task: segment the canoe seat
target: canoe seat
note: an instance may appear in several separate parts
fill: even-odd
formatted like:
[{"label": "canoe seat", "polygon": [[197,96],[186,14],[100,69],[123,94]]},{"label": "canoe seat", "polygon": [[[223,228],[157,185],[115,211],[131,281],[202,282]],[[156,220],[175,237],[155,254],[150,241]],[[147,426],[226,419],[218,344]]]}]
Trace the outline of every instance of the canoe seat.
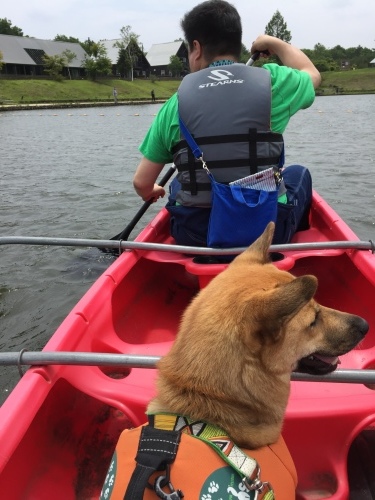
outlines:
[{"label": "canoe seat", "polygon": [[[193,258],[187,260],[185,264],[185,268],[187,272],[198,277],[200,288],[204,288],[214,277],[228,267],[228,263],[208,263],[200,262]],[[276,267],[283,270],[291,270],[295,263],[294,258],[290,256],[280,253],[275,254],[271,254],[271,259]]]},{"label": "canoe seat", "polygon": [[[352,444],[359,434],[366,429],[375,428],[375,392],[362,385],[354,384],[317,383],[309,382],[292,382],[292,388],[284,426],[283,435],[297,467],[298,479],[297,500],[316,500],[320,499],[341,500],[349,500],[348,461],[348,453]],[[298,464],[303,464],[303,469],[299,469]]]}]

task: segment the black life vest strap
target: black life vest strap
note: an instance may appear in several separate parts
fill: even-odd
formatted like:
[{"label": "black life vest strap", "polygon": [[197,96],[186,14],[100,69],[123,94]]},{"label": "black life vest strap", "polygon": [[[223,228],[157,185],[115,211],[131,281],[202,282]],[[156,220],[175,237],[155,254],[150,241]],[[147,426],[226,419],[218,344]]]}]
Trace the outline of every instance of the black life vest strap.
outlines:
[{"label": "black life vest strap", "polygon": [[257,150],[257,132],[256,128],[253,128],[249,129],[248,139],[249,147],[249,156],[250,174],[252,175],[257,173],[258,171]]},{"label": "black life vest strap", "polygon": [[[250,164],[249,159],[234,159],[230,160],[216,160],[208,165],[212,170],[235,167],[249,167]],[[275,156],[273,157],[261,158],[257,158],[256,162],[258,167],[268,167],[272,165],[279,165],[280,156]],[[178,172],[190,172],[190,166],[184,166],[178,166],[177,168]],[[195,170],[199,170],[203,168],[202,163],[196,160],[195,165]]]},{"label": "black life vest strap", "polygon": [[185,189],[191,192],[191,195],[197,195],[198,191],[198,185],[196,175],[196,160],[192,151],[190,147],[188,150],[188,165],[187,167],[190,175],[189,176],[189,181],[187,189],[186,187]]},{"label": "black life vest strap", "polygon": [[[211,183],[200,183],[196,185],[199,186],[199,191],[210,191],[212,190],[212,186]],[[184,191],[190,191],[190,183],[181,183],[181,189]],[[197,193],[198,192],[194,193],[197,194]],[[191,194],[193,194],[192,192]]]},{"label": "black life vest strap", "polygon": [[177,453],[180,440],[180,432],[157,429],[150,425],[142,428],[137,454],[135,458],[137,465],[132,475],[123,500],[142,500],[150,477],[156,470],[165,470],[167,466],[174,462]]},{"label": "black life vest strap", "polygon": [[[283,153],[279,156],[259,158],[257,152],[257,144],[261,142],[283,142],[283,138],[282,134],[270,132],[258,132],[256,128],[250,128],[248,134],[238,134],[196,138],[194,139],[198,145],[217,144],[222,144],[230,142],[244,142],[248,143],[249,151],[249,158],[219,160],[215,160],[210,168],[217,169],[244,167],[249,167],[249,174],[257,174],[259,167],[267,167],[271,165],[278,165],[280,169],[283,164]],[[198,191],[211,191],[211,183],[197,183],[196,172],[203,168],[202,163],[195,160],[194,156],[186,140],[181,140],[173,149],[173,153],[182,148],[187,148],[188,156],[188,163],[184,165],[177,165],[178,172],[189,172],[189,181],[181,183],[181,190],[190,192],[193,195],[197,195]]]},{"label": "black life vest strap", "polygon": [[[198,138],[194,137],[194,139],[199,146],[205,145],[218,144],[222,144],[232,142],[249,142],[249,134],[235,134],[231,135],[230,134],[217,136],[203,137]],[[260,132],[256,131],[256,142],[283,142],[283,138],[282,134],[271,132]],[[172,148],[172,153],[174,154],[181,149],[188,148],[190,149],[187,140],[183,139]],[[249,129],[252,130],[257,130],[255,129]]]}]

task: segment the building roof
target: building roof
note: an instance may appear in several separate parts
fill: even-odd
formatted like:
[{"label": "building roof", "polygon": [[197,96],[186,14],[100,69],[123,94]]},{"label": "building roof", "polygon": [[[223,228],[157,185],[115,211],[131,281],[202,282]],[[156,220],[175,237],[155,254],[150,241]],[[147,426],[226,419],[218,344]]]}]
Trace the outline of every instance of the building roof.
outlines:
[{"label": "building roof", "polygon": [[50,56],[61,55],[65,50],[69,50],[77,56],[69,63],[69,67],[80,67],[84,61],[86,53],[79,43],[75,43],[36,39],[34,38],[13,36],[0,34],[0,50],[3,55],[3,62],[7,64],[19,64],[34,65],[41,64],[39,60],[42,52]]},{"label": "building roof", "polygon": [[121,39],[112,39],[110,40],[100,40],[99,43],[104,46],[107,52],[107,56],[111,61],[113,65],[117,64],[118,57],[119,51],[120,49],[113,45],[117,42],[121,43],[124,41]]},{"label": "building roof", "polygon": [[170,64],[170,57],[176,55],[181,46],[184,42],[180,40],[180,41],[158,44],[152,45],[146,56],[150,66],[162,66]]},{"label": "building roof", "polygon": [[370,61],[370,64],[375,64],[375,57],[374,59]]}]

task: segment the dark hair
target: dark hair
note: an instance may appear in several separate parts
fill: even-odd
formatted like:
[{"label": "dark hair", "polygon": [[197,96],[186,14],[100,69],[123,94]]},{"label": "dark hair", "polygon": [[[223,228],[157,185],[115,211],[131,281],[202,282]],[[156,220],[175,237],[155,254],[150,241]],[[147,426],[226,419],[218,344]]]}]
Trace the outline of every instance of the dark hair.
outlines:
[{"label": "dark hair", "polygon": [[242,30],[241,19],[235,7],[229,3],[223,0],[208,0],[199,4],[189,12],[187,12],[181,21],[181,26],[190,49],[193,49],[193,41],[196,40],[202,45],[203,53],[207,59],[226,54],[230,54],[239,59],[242,47]]}]

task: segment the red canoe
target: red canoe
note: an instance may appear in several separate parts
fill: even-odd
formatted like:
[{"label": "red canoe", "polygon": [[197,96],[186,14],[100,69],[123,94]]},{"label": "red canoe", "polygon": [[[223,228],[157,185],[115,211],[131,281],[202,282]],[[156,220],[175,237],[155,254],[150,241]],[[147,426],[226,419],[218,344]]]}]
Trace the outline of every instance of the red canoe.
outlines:
[{"label": "red canoe", "polygon": [[[112,453],[120,433],[125,428],[137,426],[145,421],[145,408],[154,393],[155,369],[123,366],[93,366],[62,364],[45,364],[41,362],[28,370],[0,409],[0,497],[16,500],[98,499]],[[175,337],[181,313],[194,295],[224,268],[225,264],[197,263],[193,257],[173,250],[161,251],[146,245],[152,243],[174,245],[168,233],[168,213],[163,209],[134,241],[146,243],[143,248],[124,252],[102,275],[69,314],[40,354],[51,352],[124,354],[147,356],[162,356],[168,351]],[[375,488],[372,484],[374,497],[368,496],[375,473],[375,393],[362,384],[294,380],[286,417],[284,436],[295,461],[299,478],[297,498],[307,500],[329,498],[333,500],[375,498]],[[358,348],[341,358],[340,369],[369,369],[375,366],[375,257],[369,249],[357,249],[358,238],[318,194],[314,193],[310,229],[296,234],[293,243],[322,243],[305,249],[289,245],[273,264],[296,275],[311,273],[319,278],[318,299],[321,303],[362,316],[370,323],[370,332]],[[349,242],[346,248],[331,242]]]}]

